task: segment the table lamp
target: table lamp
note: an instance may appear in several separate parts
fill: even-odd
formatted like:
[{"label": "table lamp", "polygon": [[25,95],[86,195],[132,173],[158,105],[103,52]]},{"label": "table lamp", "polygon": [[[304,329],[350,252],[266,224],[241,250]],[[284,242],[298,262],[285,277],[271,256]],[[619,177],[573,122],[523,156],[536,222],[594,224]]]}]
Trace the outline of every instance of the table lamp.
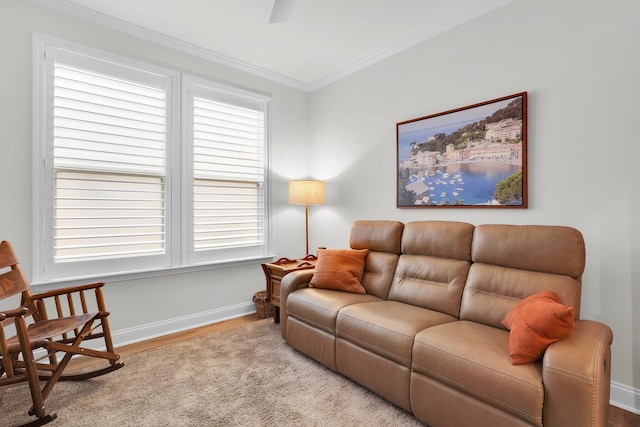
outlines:
[{"label": "table lamp", "polygon": [[305,249],[307,256],[309,253],[309,220],[308,209],[309,205],[317,205],[324,204],[325,194],[325,184],[323,181],[311,180],[295,180],[289,182],[288,200],[288,204],[305,205],[306,243]]}]

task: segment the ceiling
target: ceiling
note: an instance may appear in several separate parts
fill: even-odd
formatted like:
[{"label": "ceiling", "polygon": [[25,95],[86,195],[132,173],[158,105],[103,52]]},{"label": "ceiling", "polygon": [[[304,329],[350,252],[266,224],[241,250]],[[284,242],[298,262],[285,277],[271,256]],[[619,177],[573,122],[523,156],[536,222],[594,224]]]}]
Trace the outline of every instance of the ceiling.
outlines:
[{"label": "ceiling", "polygon": [[313,90],[391,55],[471,20],[513,0],[295,0],[289,18],[283,23],[268,23],[275,0],[31,0],[35,3],[168,45],[305,90]]}]

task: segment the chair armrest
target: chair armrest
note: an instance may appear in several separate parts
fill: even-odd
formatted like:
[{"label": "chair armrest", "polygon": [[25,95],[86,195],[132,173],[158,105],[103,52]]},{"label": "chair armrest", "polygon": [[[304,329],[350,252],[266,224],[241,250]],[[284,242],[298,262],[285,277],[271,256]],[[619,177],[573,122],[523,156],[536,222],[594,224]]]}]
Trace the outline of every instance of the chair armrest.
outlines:
[{"label": "chair armrest", "polygon": [[104,282],[98,282],[89,284],[80,285],[56,289],[49,291],[41,293],[31,295],[31,300],[41,300],[52,297],[85,291],[88,290],[100,288],[104,286]]},{"label": "chair armrest", "polygon": [[23,306],[15,309],[7,310],[0,312],[0,321],[5,319],[9,317],[15,317],[24,316],[29,313],[29,308]]},{"label": "chair armrest", "polygon": [[577,320],[573,332],[566,338],[550,345],[544,354],[543,365],[544,401],[543,422],[545,426],[555,427],[571,425],[590,426],[607,426],[610,392],[611,364],[611,346],[613,335],[609,327],[599,322],[588,320]]},{"label": "chair armrest", "polygon": [[280,294],[280,320],[281,334],[284,339],[286,339],[286,325],[288,317],[286,305],[289,294],[300,288],[307,287],[313,275],[314,269],[308,269],[306,270],[300,270],[292,272],[284,276],[281,281]]},{"label": "chair armrest", "polygon": [[[110,315],[106,309],[102,292],[103,282],[94,283],[57,289],[32,295],[31,300],[37,307],[37,321],[49,319],[48,309],[54,308],[56,313],[56,318],[60,318],[81,313],[91,313],[98,312],[101,318]],[[90,302],[85,294],[88,291],[93,291],[94,297]]]},{"label": "chair armrest", "polygon": [[19,317],[23,317],[29,314],[29,310],[28,307],[22,306],[21,307],[13,309],[0,312],[0,342],[3,338],[3,332],[1,329],[9,325],[14,323],[15,319]]}]

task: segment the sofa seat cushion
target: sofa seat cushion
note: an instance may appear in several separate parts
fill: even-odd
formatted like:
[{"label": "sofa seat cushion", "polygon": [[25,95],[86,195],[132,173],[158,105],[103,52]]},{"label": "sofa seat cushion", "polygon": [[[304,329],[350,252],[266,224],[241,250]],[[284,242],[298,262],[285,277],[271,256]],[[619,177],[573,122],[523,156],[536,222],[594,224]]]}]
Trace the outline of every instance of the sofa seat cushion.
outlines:
[{"label": "sofa seat cushion", "polygon": [[286,304],[287,314],[315,327],[335,335],[336,323],[336,318],[341,308],[354,304],[365,302],[380,301],[381,299],[375,296],[367,294],[358,294],[326,289],[310,288],[303,288],[289,294]]},{"label": "sofa seat cushion", "polygon": [[467,321],[457,322],[439,325],[422,331],[416,335],[413,350],[413,371],[433,378],[445,384],[520,417],[533,425],[541,425],[544,396],[542,380],[542,368],[540,362],[523,365],[512,365],[509,353],[509,332],[498,328]]},{"label": "sofa seat cushion", "polygon": [[351,342],[372,352],[392,360],[407,367],[411,366],[411,352],[415,335],[420,331],[431,326],[458,320],[452,316],[420,307],[395,301],[379,301],[362,304],[355,304],[343,308],[338,315],[336,327],[337,336]]}]

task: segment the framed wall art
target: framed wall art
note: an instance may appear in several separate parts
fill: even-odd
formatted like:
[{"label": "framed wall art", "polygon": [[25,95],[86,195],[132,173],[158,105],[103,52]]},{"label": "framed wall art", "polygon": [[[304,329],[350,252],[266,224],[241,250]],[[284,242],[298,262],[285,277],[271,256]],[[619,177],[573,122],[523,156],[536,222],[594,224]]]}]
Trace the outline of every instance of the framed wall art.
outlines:
[{"label": "framed wall art", "polygon": [[397,143],[397,208],[461,207],[468,208],[527,208],[527,92],[512,95],[464,107],[402,122],[396,123]]}]

